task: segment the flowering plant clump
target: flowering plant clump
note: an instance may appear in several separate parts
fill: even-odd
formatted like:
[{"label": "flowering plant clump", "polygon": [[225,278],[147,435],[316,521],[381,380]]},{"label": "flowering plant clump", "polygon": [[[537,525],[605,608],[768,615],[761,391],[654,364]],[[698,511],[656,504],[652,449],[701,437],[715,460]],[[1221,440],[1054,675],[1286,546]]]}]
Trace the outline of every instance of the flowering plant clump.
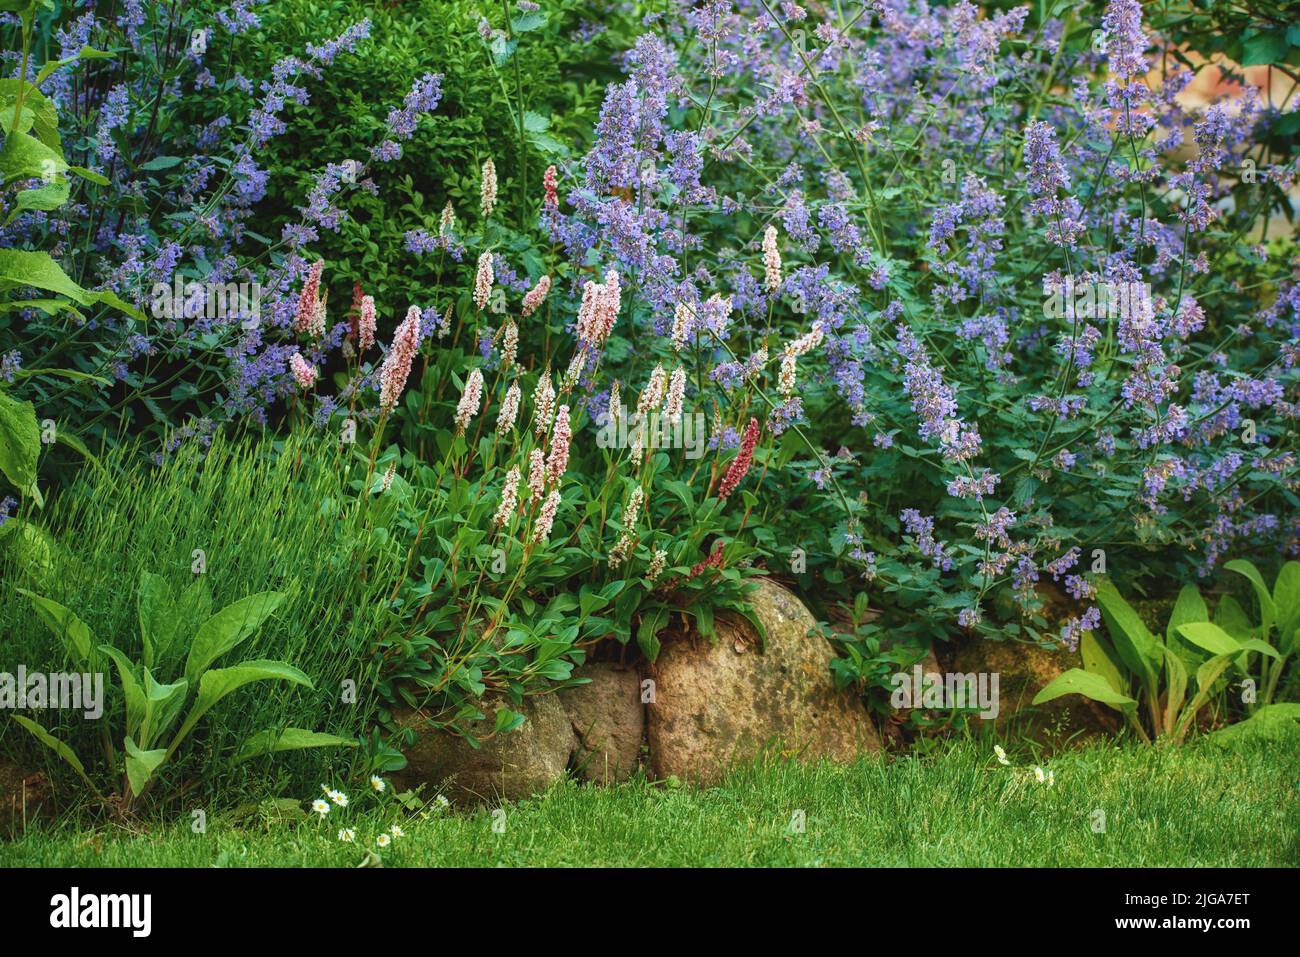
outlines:
[{"label": "flowering plant clump", "polygon": [[[712,637],[717,613],[754,620],[747,579],[766,573],[793,580],[818,612],[839,601],[854,608],[854,632],[835,676],[864,686],[898,656],[875,641],[882,629],[920,645],[964,636],[1087,650],[1114,582],[1163,598],[1247,555],[1268,566],[1300,551],[1296,423],[1300,402],[1300,265],[1292,229],[1297,90],[1274,83],[1299,44],[1267,18],[1230,51],[1192,49],[1180,5],[1056,2],[1019,6],[879,0],[846,5],[749,0],[630,4],[593,25],[577,3],[451,4],[436,46],[402,42],[400,15],[344,2],[325,39],[299,36],[308,0],[239,3],[215,15],[128,3],[121,15],[53,13],[47,62],[32,62],[36,4],[0,20],[14,42],[6,154],[63,150],[47,185],[29,165],[7,174],[0,253],[43,255],[58,272],[7,282],[0,310],[0,424],[3,526],[41,506],[56,440],[78,452],[142,436],[158,460],[229,425],[308,432],[352,494],[320,506],[355,539],[358,557],[399,554],[366,654],[385,700],[454,727],[479,719],[486,695],[513,701],[580,680],[574,669],[593,657],[656,659],[663,641],[689,626]],[[387,69],[403,88],[338,125],[321,101],[353,102]],[[564,75],[555,58],[601,49],[592,84],[525,82]],[[524,719],[502,705],[493,734]]]}]

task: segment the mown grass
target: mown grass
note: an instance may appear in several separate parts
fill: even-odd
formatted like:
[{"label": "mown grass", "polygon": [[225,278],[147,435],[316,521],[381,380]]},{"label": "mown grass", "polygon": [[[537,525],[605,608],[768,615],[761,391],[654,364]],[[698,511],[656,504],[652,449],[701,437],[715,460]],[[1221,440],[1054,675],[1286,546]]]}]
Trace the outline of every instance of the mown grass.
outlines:
[{"label": "mown grass", "polygon": [[[192,833],[189,820],[133,834],[119,828],[35,832],[0,848],[0,863],[9,866],[356,866],[378,833],[397,821],[406,834],[381,853],[385,866],[1287,866],[1300,862],[1300,741],[1293,739],[1226,751],[1203,741],[1178,749],[1096,744],[1052,758],[1055,786],[1037,783],[1031,766],[1002,766],[986,748],[966,742],[927,758],[863,759],[851,767],[767,763],[738,768],[721,786],[701,791],[638,780],[606,790],[565,781],[540,798],[503,806],[409,814],[394,801],[367,809],[364,785],[349,789],[353,802],[348,811],[278,822],[263,814],[237,825],[215,816],[204,834]],[[357,845],[342,845],[335,835],[344,824],[357,830]],[[504,810],[504,832],[493,832],[494,810]],[[1105,832],[1093,831],[1097,810],[1105,812]],[[790,826],[801,809],[806,819],[802,834]]]}]

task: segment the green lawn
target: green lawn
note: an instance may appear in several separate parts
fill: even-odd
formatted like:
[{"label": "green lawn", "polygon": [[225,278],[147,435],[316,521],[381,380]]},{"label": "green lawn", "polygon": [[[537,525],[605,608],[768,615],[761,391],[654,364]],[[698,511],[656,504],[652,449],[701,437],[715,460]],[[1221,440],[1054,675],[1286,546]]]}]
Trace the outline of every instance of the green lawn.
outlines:
[{"label": "green lawn", "polygon": [[[492,808],[409,814],[392,801],[379,808],[361,785],[349,789],[353,806],[326,817],[279,821],[256,815],[232,823],[229,815],[210,818],[206,834],[193,834],[188,821],[132,833],[120,827],[54,829],[0,847],[0,863],[9,866],[355,866],[380,830],[397,820],[406,834],[381,853],[386,866],[683,866],[898,866],[955,865],[1236,866],[1295,865],[1300,857],[1300,747],[1294,738],[1288,743],[1262,742],[1229,752],[1202,741],[1177,749],[1097,744],[1053,758],[1054,786],[1037,783],[1032,766],[1002,766],[987,748],[966,743],[928,758],[865,759],[852,767],[802,767],[782,762],[738,768],[722,786],[703,791],[639,781],[606,790],[566,782],[541,798],[504,807],[504,832],[495,833]],[[335,835],[345,823],[357,830],[357,844],[342,845]],[[1105,833],[1093,832],[1098,810],[1105,812]],[[791,830],[798,811],[806,818],[802,834]]]}]

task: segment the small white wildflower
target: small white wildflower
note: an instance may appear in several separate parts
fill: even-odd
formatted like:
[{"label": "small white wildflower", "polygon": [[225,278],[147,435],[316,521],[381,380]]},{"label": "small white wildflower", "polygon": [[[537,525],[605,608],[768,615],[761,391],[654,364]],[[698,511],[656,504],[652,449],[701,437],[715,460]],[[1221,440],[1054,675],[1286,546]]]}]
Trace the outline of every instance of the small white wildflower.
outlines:
[{"label": "small white wildflower", "polygon": [[404,837],[405,833],[399,825],[395,824],[390,827],[390,833],[394,839],[399,839]]},{"label": "small white wildflower", "polygon": [[440,794],[434,799],[439,808],[445,810],[450,807],[450,800],[444,795]]},{"label": "small white wildflower", "polygon": [[348,799],[346,794],[337,790],[328,791],[328,796],[333,803],[341,807],[346,807],[348,804]]},{"label": "small white wildflower", "polygon": [[1046,777],[1043,768],[1036,766],[1034,769],[1035,778],[1038,783],[1045,783]]},{"label": "small white wildflower", "polygon": [[345,843],[354,843],[356,835],[354,829],[348,828],[339,829],[338,836],[338,840]]},{"label": "small white wildflower", "polygon": [[328,803],[322,799],[315,799],[312,804],[312,810],[316,813],[323,819],[329,812],[330,808]]},{"label": "small white wildflower", "polygon": [[388,847],[392,840],[389,834],[383,833],[376,838],[376,843],[380,848],[384,848]]},{"label": "small white wildflower", "polygon": [[370,785],[375,792],[380,793],[385,791],[386,787],[386,783],[377,775],[372,775],[370,779]]},{"label": "small white wildflower", "polygon": [[994,745],[994,752],[1000,764],[1005,765],[1009,765],[1010,763],[1003,748],[999,745]]}]

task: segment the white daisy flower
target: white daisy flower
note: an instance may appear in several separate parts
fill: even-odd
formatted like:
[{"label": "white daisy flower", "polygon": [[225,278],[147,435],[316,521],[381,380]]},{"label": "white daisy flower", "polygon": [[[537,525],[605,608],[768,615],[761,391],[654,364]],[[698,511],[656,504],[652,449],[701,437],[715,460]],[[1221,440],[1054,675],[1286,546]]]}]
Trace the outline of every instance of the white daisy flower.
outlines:
[{"label": "white daisy flower", "polygon": [[393,838],[398,839],[403,838],[405,835],[404,831],[396,823],[390,827],[390,832]]},{"label": "white daisy flower", "polygon": [[355,842],[355,830],[350,828],[339,829],[338,838],[341,842],[350,843]]},{"label": "white daisy flower", "polygon": [[391,838],[389,834],[383,833],[376,838],[376,844],[381,848],[387,848],[391,842]]},{"label": "white daisy flower", "polygon": [[378,775],[372,775],[370,778],[370,784],[373,790],[379,793],[385,792],[386,784]]},{"label": "white daisy flower", "polygon": [[322,818],[324,818],[329,812],[330,808],[328,803],[324,800],[320,799],[315,799],[312,804],[312,810]]},{"label": "white daisy flower", "polygon": [[439,808],[445,810],[450,807],[450,802],[445,795],[440,794],[434,799]]},{"label": "white daisy flower", "polygon": [[1005,750],[999,745],[994,745],[994,752],[1000,764],[1005,765],[1011,764],[1007,758]]},{"label": "white daisy flower", "polygon": [[1046,775],[1043,768],[1035,766],[1034,771],[1035,777],[1038,783],[1046,783]]}]

